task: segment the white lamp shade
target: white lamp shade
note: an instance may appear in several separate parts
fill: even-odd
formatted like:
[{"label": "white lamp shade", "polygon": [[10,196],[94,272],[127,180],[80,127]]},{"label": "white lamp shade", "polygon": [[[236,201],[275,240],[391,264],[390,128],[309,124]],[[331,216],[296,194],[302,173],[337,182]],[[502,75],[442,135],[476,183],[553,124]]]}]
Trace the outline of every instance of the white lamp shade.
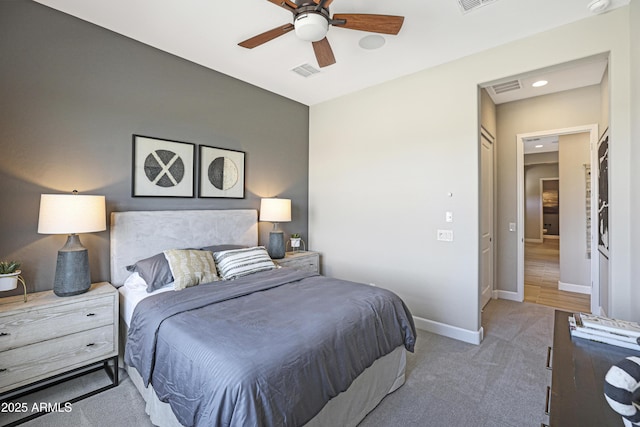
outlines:
[{"label": "white lamp shade", "polygon": [[260,215],[260,221],[277,222],[275,223],[284,222],[291,222],[291,199],[269,198],[261,198]]},{"label": "white lamp shade", "polygon": [[106,230],[106,221],[105,196],[91,195],[53,194],[41,194],[38,228],[38,233],[43,234],[71,234],[97,232]]}]

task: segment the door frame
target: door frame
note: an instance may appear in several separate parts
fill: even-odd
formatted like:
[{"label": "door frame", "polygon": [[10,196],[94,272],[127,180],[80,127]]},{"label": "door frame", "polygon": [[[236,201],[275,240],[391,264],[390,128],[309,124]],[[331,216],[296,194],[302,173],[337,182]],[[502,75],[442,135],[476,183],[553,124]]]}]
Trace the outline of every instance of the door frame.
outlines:
[{"label": "door frame", "polygon": [[[590,133],[591,185],[592,189],[598,189],[598,174],[593,172],[597,170],[598,160],[597,156],[598,124],[589,124],[580,126],[558,129],[518,134],[516,135],[517,161],[517,240],[517,285],[516,296],[518,301],[524,301],[524,191],[524,140],[536,137],[582,133]],[[599,270],[597,238],[597,199],[596,201],[597,191],[591,191],[591,198],[591,285],[590,289],[591,301],[591,312],[599,312]]]},{"label": "door frame", "polygon": [[[488,301],[483,304],[483,283],[484,285],[483,277],[484,273],[482,262],[482,212],[480,212],[479,219],[480,238],[479,247],[479,292],[478,296],[479,308],[479,313],[481,313],[485,305],[492,299],[497,298],[495,283],[496,262],[494,238],[495,236],[495,213],[496,209],[495,204],[495,185],[496,179],[495,175],[496,171],[495,166],[495,143],[496,139],[484,126],[480,126],[480,145],[478,150],[482,150],[483,139],[487,141],[491,146],[491,182],[490,186],[491,190],[491,200],[489,205],[489,222],[490,232],[489,251],[491,252],[490,281],[490,296]],[[480,209],[483,210],[483,199],[484,195],[482,189],[483,168],[486,166],[482,160],[482,152],[480,151],[480,190],[479,194],[480,202]]]}]

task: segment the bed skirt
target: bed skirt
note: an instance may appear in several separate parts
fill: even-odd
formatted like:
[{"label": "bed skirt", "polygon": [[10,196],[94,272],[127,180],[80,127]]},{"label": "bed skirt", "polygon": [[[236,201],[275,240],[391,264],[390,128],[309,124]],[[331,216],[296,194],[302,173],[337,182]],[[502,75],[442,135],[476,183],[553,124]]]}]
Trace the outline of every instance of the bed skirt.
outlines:
[{"label": "bed skirt", "polygon": [[[336,426],[354,427],[363,420],[366,415],[377,406],[386,395],[394,391],[404,384],[406,364],[406,351],[404,347],[400,346],[390,353],[377,360],[361,374],[357,377],[348,389],[329,401],[321,411],[304,426],[307,427]],[[181,427],[169,405],[160,401],[151,385],[145,388],[141,377],[135,368],[124,365],[133,383],[146,402],[146,412],[150,417],[152,423],[160,427]]]}]

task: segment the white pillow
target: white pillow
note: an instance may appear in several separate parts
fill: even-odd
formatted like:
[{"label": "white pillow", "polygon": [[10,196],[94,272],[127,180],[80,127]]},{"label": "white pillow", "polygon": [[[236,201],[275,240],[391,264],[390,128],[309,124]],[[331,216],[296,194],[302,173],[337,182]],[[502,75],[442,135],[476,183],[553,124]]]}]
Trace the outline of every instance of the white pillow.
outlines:
[{"label": "white pillow", "polygon": [[175,249],[163,251],[169,264],[174,280],[174,290],[179,290],[202,283],[207,283],[219,280],[216,270],[216,268],[211,251],[195,250],[182,250]]},{"label": "white pillow", "polygon": [[130,289],[142,289],[146,290],[147,286],[147,284],[145,280],[140,276],[138,272],[135,272],[128,276],[123,285],[124,286]]},{"label": "white pillow", "polygon": [[227,280],[262,271],[270,270],[276,267],[263,246],[250,248],[215,252],[213,255],[219,274],[222,279]]}]

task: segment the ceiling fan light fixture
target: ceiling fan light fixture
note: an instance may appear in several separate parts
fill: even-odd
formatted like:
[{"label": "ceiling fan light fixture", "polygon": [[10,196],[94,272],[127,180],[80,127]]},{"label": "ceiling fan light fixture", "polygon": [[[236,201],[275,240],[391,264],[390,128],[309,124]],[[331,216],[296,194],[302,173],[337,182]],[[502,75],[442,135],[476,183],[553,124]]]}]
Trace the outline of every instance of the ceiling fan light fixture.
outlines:
[{"label": "ceiling fan light fixture", "polygon": [[297,37],[303,40],[311,42],[316,42],[324,39],[328,31],[329,23],[325,16],[318,13],[309,12],[300,14],[295,18],[294,26]]}]

